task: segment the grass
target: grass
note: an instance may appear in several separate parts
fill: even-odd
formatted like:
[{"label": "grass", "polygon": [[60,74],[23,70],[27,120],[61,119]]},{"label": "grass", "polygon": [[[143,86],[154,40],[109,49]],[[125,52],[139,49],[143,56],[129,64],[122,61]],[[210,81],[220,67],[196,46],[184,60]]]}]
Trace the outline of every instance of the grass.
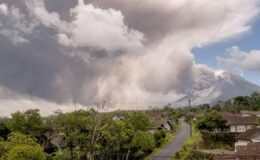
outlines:
[{"label": "grass", "polygon": [[194,126],[192,126],[192,137],[188,138],[185,142],[184,145],[191,145],[199,143],[199,142],[202,138],[200,133],[198,133],[200,132],[196,130]]},{"label": "grass", "polygon": [[[202,139],[201,135],[195,128],[193,124],[192,129],[192,137],[190,137],[185,141],[181,150],[177,153],[179,158],[181,159],[185,159],[186,156],[187,158],[190,154],[192,150],[193,151],[195,150]],[[174,160],[177,158],[172,158],[172,160]]]}]

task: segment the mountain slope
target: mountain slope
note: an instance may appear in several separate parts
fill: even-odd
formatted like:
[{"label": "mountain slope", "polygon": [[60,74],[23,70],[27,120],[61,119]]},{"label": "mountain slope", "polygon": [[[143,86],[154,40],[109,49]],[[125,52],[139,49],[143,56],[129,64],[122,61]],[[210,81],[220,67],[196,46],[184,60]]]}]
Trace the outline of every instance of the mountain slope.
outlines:
[{"label": "mountain slope", "polygon": [[[237,96],[244,96],[252,94],[254,92],[260,92],[260,87],[246,80],[240,76],[233,74],[225,72],[217,73],[214,80],[210,79],[206,81],[207,87],[202,88],[198,87],[194,87],[190,89],[184,94],[187,94],[176,102],[178,105],[187,104],[187,99],[191,99],[193,105],[195,105],[207,103],[214,103],[218,101],[224,101]],[[206,82],[205,81],[201,81],[197,83],[204,83]],[[200,87],[200,84],[195,85]]]}]

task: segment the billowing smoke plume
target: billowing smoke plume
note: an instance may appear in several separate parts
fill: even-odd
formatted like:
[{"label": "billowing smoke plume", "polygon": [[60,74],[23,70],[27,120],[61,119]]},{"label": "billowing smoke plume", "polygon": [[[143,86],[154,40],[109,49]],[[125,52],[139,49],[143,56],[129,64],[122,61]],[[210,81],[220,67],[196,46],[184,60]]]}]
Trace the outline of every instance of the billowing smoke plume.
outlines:
[{"label": "billowing smoke plume", "polygon": [[[165,104],[174,100],[188,91],[191,86],[206,87],[207,83],[197,83],[207,77],[214,79],[214,70],[208,68],[195,63],[191,49],[231,38],[250,30],[249,22],[259,13],[259,0],[233,0],[227,1],[221,0],[217,1],[203,0],[199,1],[187,0],[183,1],[177,0],[171,0],[163,2],[131,0],[111,0],[107,1],[99,0],[80,1],[62,0],[55,1],[51,0],[26,0],[22,1],[8,0],[3,0],[0,4],[0,84],[3,88],[0,93],[0,97],[3,101],[28,98],[60,104],[60,106],[70,104],[79,104],[83,106],[106,100],[110,107],[146,107],[150,105]],[[0,106],[1,111],[6,111],[5,106]],[[14,94],[6,96],[7,90]],[[13,95],[23,95],[18,98]]]}]

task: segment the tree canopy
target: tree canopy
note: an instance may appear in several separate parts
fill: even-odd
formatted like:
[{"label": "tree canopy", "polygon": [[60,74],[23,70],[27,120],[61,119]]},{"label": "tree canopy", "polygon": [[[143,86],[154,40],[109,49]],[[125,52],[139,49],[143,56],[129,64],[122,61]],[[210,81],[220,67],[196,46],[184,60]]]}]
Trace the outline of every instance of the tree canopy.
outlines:
[{"label": "tree canopy", "polygon": [[226,121],[218,112],[213,110],[213,111],[210,112],[198,117],[196,121],[195,125],[197,129],[202,130],[215,131],[213,130],[219,129],[223,130],[224,129],[226,125]]},{"label": "tree canopy", "polygon": [[44,155],[44,150],[40,145],[36,143],[35,139],[34,139],[29,136],[24,135],[20,133],[18,133],[12,132],[7,139],[7,141],[1,141],[0,144],[0,159],[3,160],[45,160],[46,158],[45,153]]}]

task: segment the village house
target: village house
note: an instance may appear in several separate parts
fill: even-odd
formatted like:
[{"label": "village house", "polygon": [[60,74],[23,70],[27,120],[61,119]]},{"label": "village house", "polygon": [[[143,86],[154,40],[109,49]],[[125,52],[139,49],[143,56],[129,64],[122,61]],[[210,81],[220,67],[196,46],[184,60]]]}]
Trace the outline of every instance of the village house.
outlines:
[{"label": "village house", "polygon": [[254,116],[258,119],[260,119],[260,111],[252,111],[242,110],[244,111],[240,111],[241,115],[241,116],[246,117],[250,116]]},{"label": "village house", "polygon": [[260,160],[260,146],[259,144],[249,143],[248,145],[244,146],[237,146],[236,155],[236,160]]},{"label": "village house", "polygon": [[[240,134],[236,137],[237,141],[235,144],[235,151],[236,151],[238,147],[243,146],[247,146],[253,143],[254,144],[258,144],[260,147],[260,128],[254,128],[249,130],[248,130],[245,132]],[[260,154],[260,149],[259,152]]]},{"label": "village house", "polygon": [[112,117],[112,120],[115,121],[120,121],[125,119],[125,116],[121,115],[116,115]]},{"label": "village house", "polygon": [[213,160],[260,160],[260,146],[255,144],[250,144],[246,146],[240,146],[238,147],[236,152],[234,152],[231,154],[227,154],[223,153],[215,154],[213,156]]},{"label": "village house", "polygon": [[226,123],[229,132],[232,133],[241,133],[246,131],[252,128],[256,127],[257,123],[256,118],[255,116],[243,116],[235,114],[229,113],[222,113],[223,118],[227,121],[227,125]]},{"label": "village house", "polygon": [[236,137],[237,141],[234,147],[235,147],[234,152],[230,153],[222,153],[214,154],[213,159],[214,160],[260,160],[260,129],[258,128],[253,128],[241,133]]},{"label": "village house", "polygon": [[172,123],[165,114],[161,113],[148,113],[148,115],[147,115],[150,122],[151,122],[152,126],[150,130],[152,132],[156,131],[157,130],[164,130],[170,132],[171,132],[173,128],[173,124]]}]

